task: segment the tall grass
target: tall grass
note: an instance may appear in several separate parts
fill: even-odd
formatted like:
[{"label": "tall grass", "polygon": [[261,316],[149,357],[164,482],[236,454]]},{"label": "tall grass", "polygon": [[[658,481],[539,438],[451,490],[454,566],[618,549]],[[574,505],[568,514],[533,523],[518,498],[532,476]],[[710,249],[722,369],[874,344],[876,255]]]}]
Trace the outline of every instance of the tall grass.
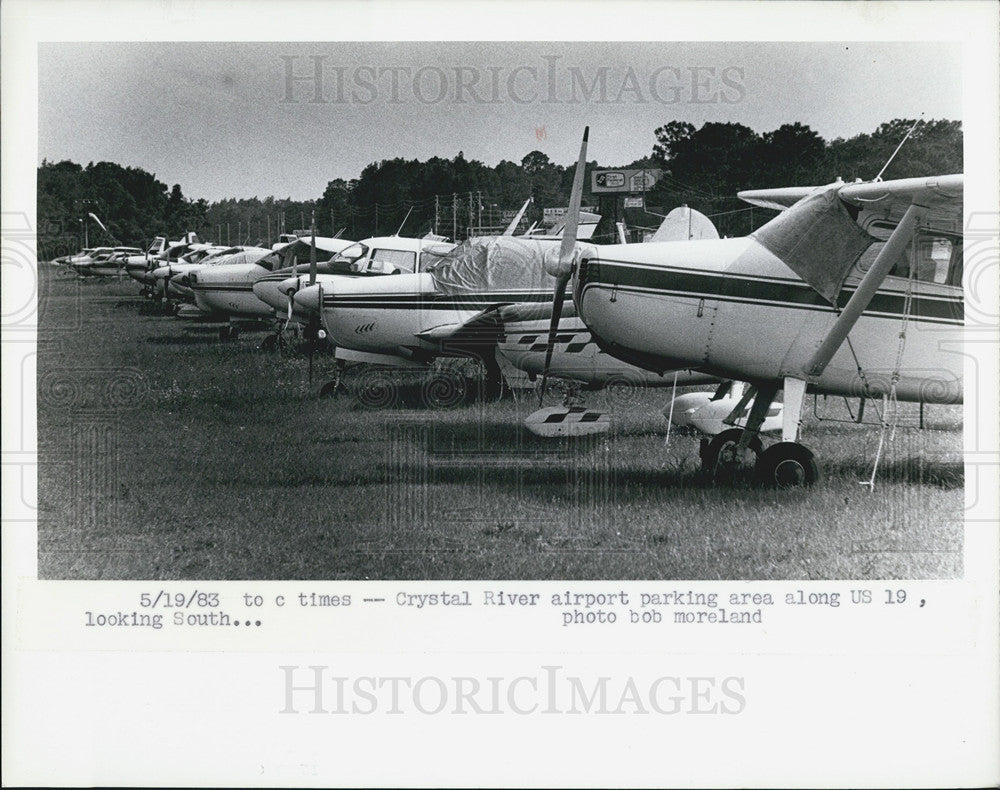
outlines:
[{"label": "tall grass", "polygon": [[[47,578],[270,579],[554,579],[783,579],[948,578],[960,575],[963,495],[960,408],[929,407],[926,431],[899,429],[887,450],[873,493],[858,483],[870,476],[878,428],[809,419],[802,439],[819,457],[824,477],[810,490],[761,490],[742,480],[720,486],[703,479],[698,470],[698,439],[673,432],[668,445],[663,410],[669,391],[650,391],[622,405],[595,393],[590,401],[614,412],[614,426],[606,436],[554,441],[535,438],[521,424],[537,404],[531,396],[440,411],[421,409],[365,410],[348,396],[320,399],[319,388],[334,370],[331,357],[315,356],[310,384],[307,357],[294,351],[267,353],[257,350],[264,332],[246,332],[236,341],[219,341],[216,328],[166,317],[136,294],[130,279],[81,283],[42,272],[39,356],[39,573]],[[825,408],[844,419],[846,410],[834,401]]]}]

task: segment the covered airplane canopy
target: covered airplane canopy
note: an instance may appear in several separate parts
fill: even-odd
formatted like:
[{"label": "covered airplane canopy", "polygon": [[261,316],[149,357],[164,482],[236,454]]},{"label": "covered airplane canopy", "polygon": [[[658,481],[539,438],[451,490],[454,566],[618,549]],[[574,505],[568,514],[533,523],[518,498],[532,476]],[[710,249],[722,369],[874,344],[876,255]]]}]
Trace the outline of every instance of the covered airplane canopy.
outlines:
[{"label": "covered airplane canopy", "polygon": [[541,238],[501,236],[497,237],[475,237],[467,240],[445,254],[423,253],[422,260],[423,270],[431,274],[437,287],[444,293],[452,295],[476,292],[542,290],[551,292],[555,281],[545,270],[546,257],[558,259],[560,244],[553,238]]}]

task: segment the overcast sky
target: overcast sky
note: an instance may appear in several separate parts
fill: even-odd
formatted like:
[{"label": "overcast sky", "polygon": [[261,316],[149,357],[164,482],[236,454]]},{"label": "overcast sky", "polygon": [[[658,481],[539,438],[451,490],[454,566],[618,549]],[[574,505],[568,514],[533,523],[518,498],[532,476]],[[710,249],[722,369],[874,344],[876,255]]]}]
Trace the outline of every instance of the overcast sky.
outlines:
[{"label": "overcast sky", "polygon": [[651,153],[657,127],[672,120],[740,122],[761,133],[798,120],[828,139],[873,131],[880,122],[900,117],[961,119],[960,55],[956,47],[925,43],[554,43],[542,42],[410,43],[284,43],[58,43],[39,46],[39,160],[111,161],[145,169],[191,198],[266,197],[317,198],[331,178],[356,178],[366,164],[383,159],[466,156],[493,165],[503,159],[516,161],[537,148],[562,165],[574,161],[583,125],[591,125],[590,159],[617,166]]}]

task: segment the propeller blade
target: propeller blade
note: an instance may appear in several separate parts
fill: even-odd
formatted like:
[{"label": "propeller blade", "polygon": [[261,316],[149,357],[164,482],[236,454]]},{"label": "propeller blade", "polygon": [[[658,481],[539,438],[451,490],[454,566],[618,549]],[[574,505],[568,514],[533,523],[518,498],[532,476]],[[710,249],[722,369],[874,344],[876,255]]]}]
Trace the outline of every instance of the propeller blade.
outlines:
[{"label": "propeller blade", "polygon": [[316,283],[317,267],[316,234],[315,216],[313,213],[311,232],[312,233],[310,251],[309,280],[309,284],[312,285]]},{"label": "propeller blade", "polygon": [[546,390],[553,352],[565,296],[565,291],[571,277],[576,253],[576,244],[583,187],[589,131],[589,127],[585,127],[579,155],[575,171],[568,210],[559,252],[559,259],[555,266],[546,266],[547,272],[555,278],[553,306],[540,391],[539,403],[541,407]]},{"label": "propeller blade", "polygon": [[552,313],[547,343],[545,360],[540,389],[539,404],[540,408],[543,402],[550,370],[555,341],[557,336],[565,294],[565,289],[570,279],[570,272],[564,276],[557,278],[555,286]]},{"label": "propeller blade", "polygon": [[294,309],[294,291],[289,290],[287,297],[287,316],[285,326],[283,331],[287,331],[292,321]]},{"label": "propeller blade", "polygon": [[572,264],[576,246],[583,187],[589,132],[589,127],[585,127],[578,160],[576,167],[568,209],[559,252],[559,276],[565,275],[568,271]]}]

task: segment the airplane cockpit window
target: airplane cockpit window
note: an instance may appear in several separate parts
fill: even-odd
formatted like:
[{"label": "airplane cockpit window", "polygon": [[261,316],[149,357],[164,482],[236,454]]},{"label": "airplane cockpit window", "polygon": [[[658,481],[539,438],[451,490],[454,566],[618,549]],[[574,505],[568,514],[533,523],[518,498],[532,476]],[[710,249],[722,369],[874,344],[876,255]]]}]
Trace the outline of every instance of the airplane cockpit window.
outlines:
[{"label": "airplane cockpit window", "polygon": [[[961,286],[962,272],[962,249],[961,238],[940,235],[920,234],[911,241],[889,271],[889,276],[900,278],[909,278],[912,272],[914,279],[923,282],[957,286]],[[871,245],[858,261],[857,268],[862,272],[867,272],[884,246],[884,240]],[[878,237],[887,238],[891,233],[891,229],[878,228]]]},{"label": "airplane cockpit window", "polygon": [[345,248],[332,259],[333,262],[346,263],[354,264],[354,263],[362,260],[367,256],[369,249],[366,245],[359,243],[355,243]]},{"label": "airplane cockpit window", "polygon": [[372,258],[368,268],[373,271],[380,271],[388,273],[398,270],[413,272],[416,264],[416,253],[412,251],[385,249],[375,249],[372,254]]}]

